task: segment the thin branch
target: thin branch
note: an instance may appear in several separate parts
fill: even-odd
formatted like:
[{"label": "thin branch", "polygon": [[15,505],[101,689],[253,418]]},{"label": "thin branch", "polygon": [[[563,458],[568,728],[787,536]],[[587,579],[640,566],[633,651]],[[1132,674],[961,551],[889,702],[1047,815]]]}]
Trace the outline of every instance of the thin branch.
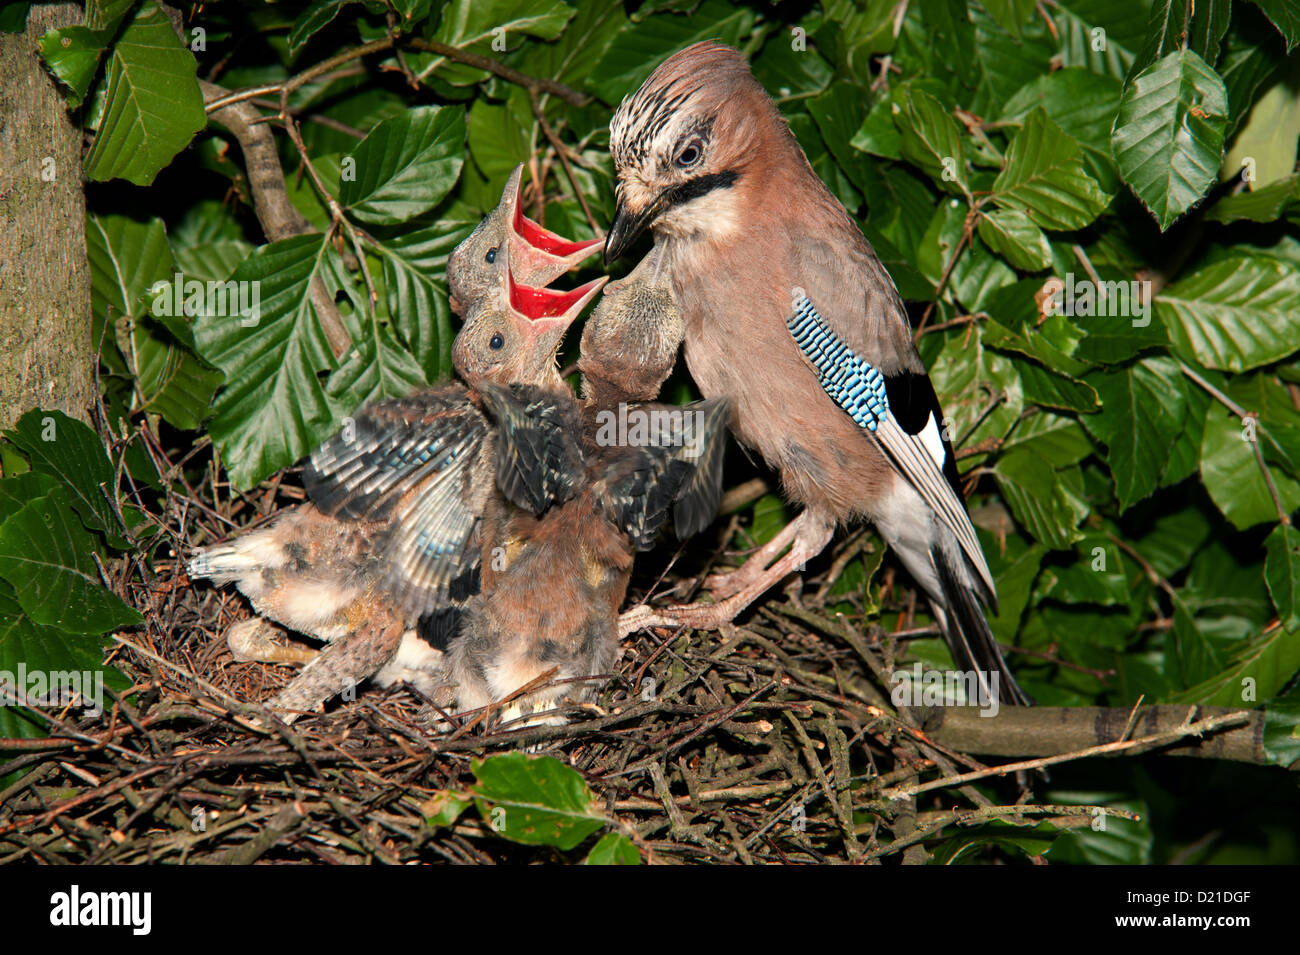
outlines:
[{"label": "thin branch", "polygon": [[555,95],[574,106],[581,107],[591,102],[591,97],[555,80],[533,76],[521,72],[493,59],[432,40],[412,37],[405,40],[406,46],[414,50],[432,53],[477,69],[482,69],[532,92]]},{"label": "thin branch", "polygon": [[582,189],[576,178],[568,157],[568,148],[560,139],[547,122],[537,91],[529,88],[529,93],[532,109],[542,131],[555,150],[558,156],[585,216],[594,233],[599,235],[601,231],[585,197]]},{"label": "thin branch", "polygon": [[918,341],[926,332],[926,326],[929,318],[936,307],[960,255],[973,236],[975,219],[979,212],[973,208],[968,211],[963,226],[962,235],[943,271],[936,286],[935,297],[927,306],[923,314],[914,336],[914,340]]},{"label": "thin branch", "polygon": [[287,101],[291,94],[314,79],[332,71],[337,67],[356,59],[391,48],[393,42],[388,36],[337,54],[296,75],[280,86],[280,108],[282,116],[287,114]]},{"label": "thin branch", "polygon": [[949,328],[956,327],[973,323],[988,317],[986,313],[980,312],[965,315],[940,323],[931,326],[927,326],[922,329],[918,329],[918,333],[922,335],[944,330]]},{"label": "thin branch", "polygon": [[1238,724],[1251,720],[1252,714],[1248,711],[1240,711],[1192,722],[1190,718],[1197,708],[1192,706],[1188,711],[1188,718],[1175,729],[1129,740],[1120,740],[1069,753],[1018,762],[967,773],[954,777],[945,777],[925,783],[885,790],[883,795],[890,800],[905,799],[927,791],[963,784],[992,776],[1004,776],[1010,773],[1039,769],[1058,764],[1096,756],[1110,755],[1138,748],[1158,746],[1191,736],[1200,736],[1224,727]]},{"label": "thin branch", "polygon": [[[252,104],[240,101],[210,109],[211,119],[226,127],[239,143],[243,154],[255,213],[268,240],[272,242],[317,231],[290,201],[284,174],[271,129],[260,123],[261,115]],[[340,358],[351,346],[352,342],[336,306],[317,276],[311,282],[310,293],[327,340],[335,356]],[[199,81],[205,102],[218,103],[228,98],[227,90],[215,84]]]},{"label": "thin branch", "polygon": [[739,510],[756,500],[771,492],[771,487],[764,478],[753,478],[728,490],[723,494],[719,507],[719,514],[728,514]]},{"label": "thin branch", "polygon": [[[314,231],[312,226],[290,201],[285,178],[271,130],[257,123],[261,116],[254,106],[241,102],[232,102],[227,105],[209,109],[212,120],[227,128],[239,143],[243,154],[255,211],[268,241],[276,241]],[[205,100],[209,105],[230,99],[224,87],[201,81],[200,85]]]},{"label": "thin branch", "polygon": [[378,298],[357,230],[344,214],[341,206],[329,191],[310,159],[296,121],[286,113],[283,117],[284,127],[299,154],[312,182],[330,211],[333,227],[342,231],[350,242],[359,263],[367,289],[367,315],[373,324],[374,318],[373,307]]},{"label": "thin branch", "polygon": [[281,91],[282,84],[277,83],[256,87],[246,88],[207,100],[205,90],[205,111],[211,113],[221,110],[234,104]]}]

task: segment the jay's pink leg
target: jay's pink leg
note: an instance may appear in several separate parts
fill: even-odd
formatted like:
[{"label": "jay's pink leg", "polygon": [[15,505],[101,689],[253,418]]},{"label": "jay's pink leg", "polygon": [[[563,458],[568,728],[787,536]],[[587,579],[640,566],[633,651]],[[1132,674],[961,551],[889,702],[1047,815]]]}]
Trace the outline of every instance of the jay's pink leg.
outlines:
[{"label": "jay's pink leg", "polygon": [[705,586],[711,595],[719,599],[734,596],[764,577],[768,567],[796,536],[805,522],[806,512],[801,512],[799,516],[785,526],[778,534],[748,557],[742,566],[733,570],[709,575],[705,581]]},{"label": "jay's pink leg", "polygon": [[733,595],[716,604],[699,603],[656,609],[642,604],[623,614],[619,620],[619,637],[652,626],[687,626],[694,629],[711,630],[730,622],[761,594],[792,572],[801,570],[806,561],[821,552],[829,542],[833,533],[833,524],[805,512],[785,530],[795,527],[791,549]]}]

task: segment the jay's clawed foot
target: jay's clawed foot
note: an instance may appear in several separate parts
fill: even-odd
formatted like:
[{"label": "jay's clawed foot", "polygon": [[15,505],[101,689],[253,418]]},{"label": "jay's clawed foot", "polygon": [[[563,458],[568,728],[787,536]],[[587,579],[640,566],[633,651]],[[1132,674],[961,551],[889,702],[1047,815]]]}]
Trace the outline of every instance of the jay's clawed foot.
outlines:
[{"label": "jay's clawed foot", "polygon": [[[703,630],[714,630],[731,621],[765,591],[791,573],[802,570],[805,563],[824,549],[833,534],[833,526],[811,517],[805,511],[770,542],[752,556],[743,567],[726,577],[734,581],[737,575],[743,574],[742,585],[726,599],[714,604],[697,603],[656,609],[643,604],[633,608],[619,618],[619,637],[653,626],[683,626]],[[792,540],[790,551],[768,566],[766,562]],[[749,570],[751,566],[757,566],[757,572]]]},{"label": "jay's clawed foot", "polygon": [[751,554],[742,566],[733,570],[709,575],[704,581],[704,585],[709,594],[719,600],[735,596],[764,578],[769,566],[797,535],[805,519],[805,514],[801,513],[797,518],[789,523],[769,541]]}]

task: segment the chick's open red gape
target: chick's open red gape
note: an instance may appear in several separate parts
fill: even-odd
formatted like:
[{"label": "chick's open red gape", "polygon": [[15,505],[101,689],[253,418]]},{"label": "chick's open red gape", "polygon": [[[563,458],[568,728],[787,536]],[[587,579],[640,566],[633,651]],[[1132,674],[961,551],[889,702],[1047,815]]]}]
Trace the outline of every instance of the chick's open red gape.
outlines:
[{"label": "chick's open red gape", "polygon": [[511,308],[530,320],[535,321],[565,317],[573,307],[606,281],[608,277],[603,277],[566,292],[543,288],[534,287],[517,283],[512,273],[509,277],[509,295]]},{"label": "chick's open red gape", "polygon": [[515,233],[533,247],[561,257],[567,257],[575,253],[594,249],[605,241],[602,237],[581,241],[570,241],[538,224],[524,215],[522,197],[517,194],[513,226]]}]

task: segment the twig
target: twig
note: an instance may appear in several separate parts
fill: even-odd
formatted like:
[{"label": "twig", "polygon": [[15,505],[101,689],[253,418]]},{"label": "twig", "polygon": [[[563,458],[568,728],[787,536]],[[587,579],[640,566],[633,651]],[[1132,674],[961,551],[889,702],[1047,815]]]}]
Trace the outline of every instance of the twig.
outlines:
[{"label": "twig", "polygon": [[[240,144],[244,157],[254,208],[267,239],[272,242],[311,233],[316,230],[289,200],[287,186],[271,129],[256,122],[260,117],[255,107],[248,103],[234,102],[211,110],[212,119],[226,127]],[[313,276],[309,291],[324,334],[336,358],[346,354],[352,343],[337,307],[318,276]],[[218,103],[227,93],[222,87],[200,81],[205,101]]]},{"label": "twig", "polygon": [[384,37],[341,52],[292,77],[280,85],[280,115],[288,115],[288,99],[293,92],[315,79],[348,62],[389,48],[393,45],[390,37]]},{"label": "twig", "polygon": [[936,286],[935,297],[927,306],[914,334],[914,340],[918,342],[926,332],[926,326],[929,318],[937,306],[946,285],[962,251],[972,238],[974,229],[974,221],[978,214],[977,210],[973,208],[968,211],[964,221],[961,235],[944,269]]},{"label": "twig", "polygon": [[484,70],[533,92],[556,95],[575,107],[586,106],[592,98],[556,80],[528,75],[495,60],[432,40],[412,37],[406,40],[406,45],[412,49],[435,54],[471,67]]},{"label": "twig", "polygon": [[1290,526],[1292,522],[1283,504],[1277,487],[1263,457],[1262,450],[1259,445],[1258,432],[1264,428],[1258,416],[1248,411],[1224,394],[1191,368],[1184,362],[1180,361],[1179,366],[1184,375],[1194,382],[1236,415],[1244,422],[1248,418],[1254,418],[1256,434],[1250,436],[1250,441],[1257,464],[1260,469],[1282,525]]},{"label": "twig", "polygon": [[719,507],[719,514],[729,514],[741,509],[771,492],[771,487],[764,478],[753,478],[726,491],[722,496]]},{"label": "twig", "polygon": [[568,149],[547,122],[537,91],[531,88],[528,90],[532,109],[541,129],[555,150],[565,171],[567,177],[593,233],[600,234],[600,229],[586,199],[583,191],[574,173],[567,154]]}]

